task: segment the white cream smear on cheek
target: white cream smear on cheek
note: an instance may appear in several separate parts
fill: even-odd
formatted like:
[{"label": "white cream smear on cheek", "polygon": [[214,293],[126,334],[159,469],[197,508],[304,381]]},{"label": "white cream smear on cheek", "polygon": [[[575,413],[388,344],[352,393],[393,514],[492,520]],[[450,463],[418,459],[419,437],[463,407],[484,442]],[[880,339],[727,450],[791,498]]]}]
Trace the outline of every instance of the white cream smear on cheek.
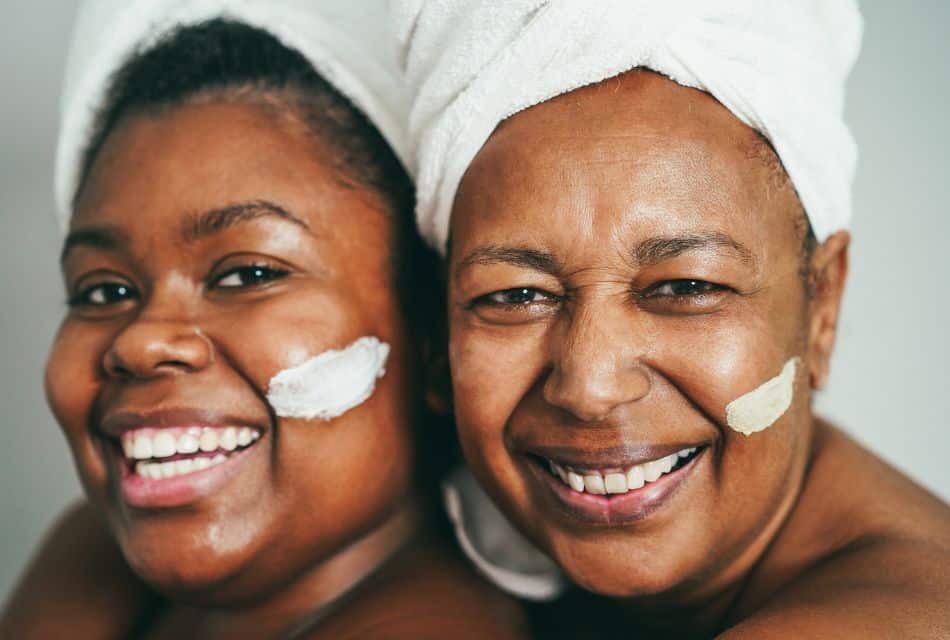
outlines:
[{"label": "white cream smear on cheek", "polygon": [[776,422],[790,407],[793,398],[797,367],[799,361],[799,357],[792,357],[785,364],[781,372],[775,377],[767,381],[754,390],[743,395],[726,405],[726,422],[734,430],[747,436],[766,429]]},{"label": "white cream smear on cheek", "polygon": [[326,351],[290,368],[278,372],[269,382],[267,399],[279,417],[330,420],[361,404],[370,397],[375,388],[376,381],[385,374],[385,365],[391,347],[375,337],[362,337],[343,349]]}]

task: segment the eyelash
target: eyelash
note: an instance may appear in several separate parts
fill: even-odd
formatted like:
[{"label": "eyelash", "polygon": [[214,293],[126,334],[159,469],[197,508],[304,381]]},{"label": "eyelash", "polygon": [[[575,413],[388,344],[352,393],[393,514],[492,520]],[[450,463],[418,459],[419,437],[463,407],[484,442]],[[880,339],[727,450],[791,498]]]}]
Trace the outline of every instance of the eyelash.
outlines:
[{"label": "eyelash", "polygon": [[[286,277],[291,273],[288,269],[277,268],[267,265],[259,264],[257,265],[246,265],[233,268],[218,276],[212,279],[211,284],[214,288],[223,289],[241,289],[263,285],[268,283]],[[226,285],[222,284],[223,281],[232,276],[250,275],[253,281],[249,283],[245,283],[234,285]]]},{"label": "eyelash", "polygon": [[[266,265],[248,265],[233,268],[213,279],[211,283],[212,287],[222,289],[244,289],[263,285],[282,278],[290,274],[289,270],[271,267]],[[71,307],[104,307],[130,300],[138,299],[139,295],[135,289],[127,284],[119,282],[100,282],[84,288],[68,299],[67,304]],[[250,276],[252,282],[228,285],[221,284],[224,280],[232,276],[243,276]],[[101,300],[94,300],[98,293]]]},{"label": "eyelash", "polygon": [[[636,298],[648,309],[652,308],[657,313],[673,312],[679,306],[684,312],[688,312],[691,305],[695,305],[698,312],[707,299],[730,290],[729,287],[706,281],[694,279],[678,279],[659,282],[646,289],[635,293]],[[491,310],[507,314],[541,316],[546,314],[545,308],[550,309],[560,304],[563,297],[530,287],[515,287],[489,293],[472,300],[468,306],[470,310],[483,309],[487,312]]]},{"label": "eyelash", "polygon": [[[521,307],[540,302],[544,302],[553,301],[557,299],[554,295],[540,290],[528,287],[516,287],[493,292],[485,295],[478,298],[473,301],[473,305],[489,305],[499,307]],[[501,299],[504,296],[513,294],[532,295],[535,299],[516,300],[512,301]],[[544,300],[538,299],[540,296]]]},{"label": "eyelash", "polygon": [[[138,293],[131,287],[123,283],[115,282],[101,282],[82,289],[68,300],[68,305],[71,307],[92,306],[99,307],[120,303],[126,300],[138,298]],[[102,291],[104,299],[101,301],[94,301],[90,298],[98,291]],[[119,295],[110,296],[109,292]],[[115,298],[110,300],[111,297]]]},{"label": "eyelash", "polygon": [[[728,290],[725,286],[706,281],[691,279],[677,279],[658,283],[640,293],[639,298],[671,298],[675,300],[684,300],[703,296],[708,294]],[[681,292],[676,289],[680,287],[685,287],[689,291]],[[668,289],[669,293],[660,293],[664,288]]]}]

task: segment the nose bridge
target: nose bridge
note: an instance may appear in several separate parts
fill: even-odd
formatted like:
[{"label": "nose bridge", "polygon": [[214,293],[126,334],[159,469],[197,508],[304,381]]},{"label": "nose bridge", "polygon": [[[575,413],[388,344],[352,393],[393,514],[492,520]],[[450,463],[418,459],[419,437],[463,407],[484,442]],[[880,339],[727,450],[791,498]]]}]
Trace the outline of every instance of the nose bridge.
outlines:
[{"label": "nose bridge", "polygon": [[544,385],[544,396],[549,403],[568,411],[583,421],[594,421],[607,417],[617,406],[640,399],[648,393],[650,385],[649,373],[639,360],[646,349],[647,337],[635,316],[637,312],[616,299],[587,300],[577,305],[573,313],[562,318],[563,331],[553,346],[552,371]]},{"label": "nose bridge", "polygon": [[115,337],[105,355],[104,366],[107,374],[116,377],[147,378],[171,373],[201,370],[210,364],[214,357],[214,345],[200,327],[199,318],[188,301],[188,294],[174,286],[163,286],[155,288],[147,298],[143,298],[139,312]]}]

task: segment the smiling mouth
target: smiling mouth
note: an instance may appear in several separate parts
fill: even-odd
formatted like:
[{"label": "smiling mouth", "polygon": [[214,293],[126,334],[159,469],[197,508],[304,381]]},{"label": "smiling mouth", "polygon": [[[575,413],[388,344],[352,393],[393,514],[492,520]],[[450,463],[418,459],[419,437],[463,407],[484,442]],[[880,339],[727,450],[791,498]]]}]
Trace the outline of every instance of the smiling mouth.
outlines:
[{"label": "smiling mouth", "polygon": [[231,457],[253,446],[260,438],[262,432],[250,427],[194,427],[144,428],[127,431],[121,435],[122,456],[130,474],[149,480],[159,480],[185,476],[209,469],[225,462]]},{"label": "smiling mouth", "polygon": [[638,490],[661,479],[668,474],[674,473],[687,465],[701,453],[704,448],[696,446],[684,449],[664,457],[621,468],[601,469],[586,469],[576,468],[566,464],[560,464],[547,458],[537,457],[545,464],[541,465],[553,476],[575,492],[601,496],[621,495]]}]

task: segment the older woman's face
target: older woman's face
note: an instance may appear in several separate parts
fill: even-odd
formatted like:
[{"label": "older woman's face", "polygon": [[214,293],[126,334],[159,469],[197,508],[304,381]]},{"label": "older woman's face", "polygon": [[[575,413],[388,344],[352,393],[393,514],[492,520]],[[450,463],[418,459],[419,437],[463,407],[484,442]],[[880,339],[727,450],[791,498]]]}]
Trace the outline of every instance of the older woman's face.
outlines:
[{"label": "older woman's face", "polygon": [[[381,203],[370,192],[341,184],[311,137],[248,105],[203,104],[127,119],[110,135],[85,184],[73,218],[63,266],[71,307],[53,346],[47,369],[47,395],[72,449],[82,481],[92,501],[104,511],[130,564],[156,587],[175,594],[230,599],[260,596],[348,543],[381,520],[407,490],[411,467],[408,344],[392,283],[390,225]],[[393,345],[384,376],[368,401],[332,421],[277,418],[265,398],[269,380],[280,370],[369,334]],[[175,456],[194,459],[182,476],[142,477],[122,445],[123,436],[137,430],[151,438],[157,454],[159,433],[179,439],[185,434],[218,433],[214,452]],[[195,464],[201,456],[224,461],[201,471]]]},{"label": "older woman's face", "polygon": [[[450,351],[454,404],[464,452],[476,475],[513,521],[553,557],[581,586],[610,595],[694,594],[699,586],[734,579],[730,572],[747,555],[756,554],[787,511],[806,461],[810,434],[809,379],[825,367],[832,328],[811,321],[814,312],[801,276],[802,233],[795,194],[767,163],[756,135],[710,97],[649,73],[636,72],[558,98],[514,116],[496,131],[470,167],[457,194],[450,233]],[[773,377],[795,356],[802,356],[791,407],[771,428],[747,438],[725,424],[725,405]],[[673,455],[674,467],[642,467],[648,478],[659,468],[663,475],[639,489],[602,496],[597,480]],[[572,490],[570,472],[588,479],[583,491]]]}]

